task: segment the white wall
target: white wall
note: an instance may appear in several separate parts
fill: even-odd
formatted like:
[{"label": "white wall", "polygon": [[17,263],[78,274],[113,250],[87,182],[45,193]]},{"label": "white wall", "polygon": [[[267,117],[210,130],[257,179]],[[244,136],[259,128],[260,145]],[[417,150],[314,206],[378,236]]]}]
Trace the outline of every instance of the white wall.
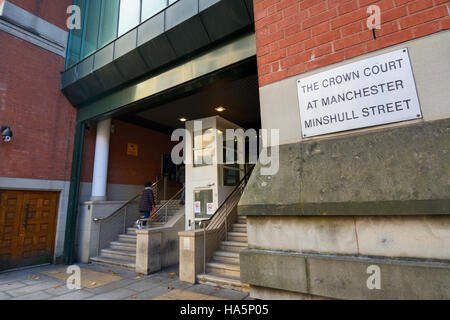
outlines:
[{"label": "white wall", "polygon": [[186,218],[186,230],[190,230],[189,221],[195,218],[194,209],[194,191],[202,189],[213,189],[213,194],[214,210],[216,210],[222,203],[233,189],[235,187],[221,186],[219,169],[221,168],[217,163],[218,158],[222,155],[217,151],[223,146],[217,144],[219,143],[216,136],[216,146],[215,153],[212,165],[197,167],[193,167],[193,155],[194,121],[202,121],[202,130],[210,128],[225,130],[223,129],[237,129],[239,126],[219,116],[213,116],[215,117],[210,117],[186,122],[186,129],[191,135],[190,139],[186,139],[186,143],[185,147],[186,153],[186,198],[185,202]]}]

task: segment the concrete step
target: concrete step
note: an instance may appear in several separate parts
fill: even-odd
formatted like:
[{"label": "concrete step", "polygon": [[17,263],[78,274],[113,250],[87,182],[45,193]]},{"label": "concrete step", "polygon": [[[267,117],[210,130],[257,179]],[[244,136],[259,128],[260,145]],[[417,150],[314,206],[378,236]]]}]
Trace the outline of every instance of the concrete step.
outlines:
[{"label": "concrete step", "polygon": [[159,221],[153,221],[149,224],[150,228],[155,227],[161,227],[165,225],[166,223],[167,222]]},{"label": "concrete step", "polygon": [[[147,223],[147,227],[151,229],[151,228],[155,228],[162,227],[167,223],[165,222],[158,222],[154,221],[150,223]],[[127,230],[127,234],[125,235],[136,237],[137,235],[136,230],[137,232],[137,228],[128,228]]]},{"label": "concrete step", "polygon": [[224,263],[239,264],[240,260],[239,259],[239,254],[238,252],[220,251],[216,251],[213,256],[213,260],[219,262]]},{"label": "concrete step", "polygon": [[125,250],[121,250],[109,248],[107,249],[102,249],[100,252],[100,256],[103,257],[126,260],[133,261],[137,260],[136,259],[136,251]]},{"label": "concrete step", "polygon": [[227,241],[242,242],[248,243],[247,233],[227,232]]},{"label": "concrete step", "polygon": [[233,224],[231,232],[236,232],[247,233],[247,225],[245,224]]},{"label": "concrete step", "polygon": [[[177,214],[178,211],[174,210],[171,210],[167,212],[167,217],[171,217]],[[158,214],[156,219],[163,218],[165,217],[165,211],[163,211],[159,213]],[[141,218],[143,218],[143,216],[138,217]]]},{"label": "concrete step", "polygon": [[114,241],[110,243],[110,248],[113,249],[123,250],[123,251],[127,250],[136,252],[136,243],[124,242],[118,241]]},{"label": "concrete step", "polygon": [[242,250],[247,248],[248,246],[248,244],[243,242],[225,241],[221,241],[221,247],[220,247],[222,251],[235,252],[239,252]]},{"label": "concrete step", "polygon": [[121,235],[119,235],[119,241],[122,242],[132,243],[136,244],[137,240],[137,235],[133,235],[123,234]]},{"label": "concrete step", "polygon": [[135,271],[136,267],[135,262],[127,260],[110,258],[104,257],[92,257],[94,258],[90,258],[91,263],[106,266],[113,266],[123,268],[131,271]]},{"label": "concrete step", "polygon": [[174,210],[178,210],[184,208],[184,205],[174,204],[170,204],[166,206],[163,207],[163,204],[159,205],[156,205],[155,207],[157,210],[161,208],[165,209],[167,207],[169,209]]},{"label": "concrete step", "polygon": [[249,285],[241,283],[240,279],[239,277],[227,276],[211,273],[206,274],[201,274],[197,275],[197,281],[202,284],[234,290],[238,291],[242,291],[249,292]]},{"label": "concrete step", "polygon": [[[168,210],[167,214],[168,216],[172,216],[176,214],[177,214],[178,210]],[[164,217],[165,215],[165,210],[163,210],[161,211],[157,214],[158,219],[160,217]]]},{"label": "concrete step", "polygon": [[136,235],[136,232],[137,228],[127,228],[127,235]]},{"label": "concrete step", "polygon": [[207,263],[206,268],[207,273],[215,273],[213,274],[228,276],[240,278],[240,264],[223,263],[212,260],[211,262]]},{"label": "concrete step", "polygon": [[[166,223],[165,217],[160,217],[156,220],[154,220],[150,223],[153,224],[157,224],[155,225],[164,224]],[[174,216],[167,216],[167,221],[168,221]]]},{"label": "concrete step", "polygon": [[[150,224],[146,224],[151,228],[164,226],[163,225],[166,223],[162,222],[152,222]],[[131,235],[135,236],[137,235],[136,230],[137,232],[137,228],[128,228],[127,231],[127,235]]]},{"label": "concrete step", "polygon": [[245,226],[247,222],[247,218],[245,217],[239,216],[237,220],[237,224],[245,224]]}]

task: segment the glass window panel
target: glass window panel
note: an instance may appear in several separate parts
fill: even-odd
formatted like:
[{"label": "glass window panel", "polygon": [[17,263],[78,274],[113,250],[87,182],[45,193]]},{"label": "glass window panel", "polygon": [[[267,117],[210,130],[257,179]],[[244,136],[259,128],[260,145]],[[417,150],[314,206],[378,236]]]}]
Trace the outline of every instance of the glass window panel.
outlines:
[{"label": "glass window panel", "polygon": [[200,208],[201,212],[199,213],[195,213],[196,218],[201,218],[210,217],[210,215],[207,215],[207,203],[213,203],[213,191],[211,190],[196,190],[194,193],[194,201],[199,201],[200,203]]},{"label": "glass window panel", "polygon": [[214,129],[210,128],[209,129],[205,129],[201,134],[196,133],[194,136],[194,147],[195,149],[212,147],[214,145],[215,137],[214,133]]},{"label": "glass window panel", "polygon": [[102,0],[102,13],[100,26],[99,39],[99,48],[100,48],[113,41],[117,36],[117,29],[119,9],[119,0]]},{"label": "glass window panel", "polygon": [[228,148],[228,146],[229,142],[224,140],[223,143],[223,163],[228,164],[237,164],[238,162],[238,142],[237,138],[234,138],[234,142],[232,142],[232,148]]},{"label": "glass window panel", "polygon": [[82,59],[96,51],[98,42],[99,23],[100,17],[101,1],[89,0],[86,14],[87,14],[85,26],[83,49],[83,56],[80,58]]},{"label": "glass window panel", "polygon": [[241,171],[232,169],[226,168],[224,168],[223,171],[223,182],[224,186],[235,186],[239,183],[240,179],[240,172]]},{"label": "glass window panel", "polygon": [[195,150],[194,153],[194,165],[195,167],[200,166],[213,164],[214,154],[214,149],[202,149],[200,150]]},{"label": "glass window panel", "polygon": [[[81,48],[83,31],[81,27],[80,29],[72,29],[70,32],[70,37],[68,45],[67,58],[66,56],[67,62],[67,69],[80,61],[81,57]],[[85,10],[86,0],[78,0],[73,4],[80,7],[81,19],[80,23],[83,27],[84,19],[84,14]]]},{"label": "glass window panel", "polygon": [[213,128],[202,130],[202,134],[197,134],[199,133],[194,134],[194,167],[208,165],[212,164],[213,162],[215,150],[215,132]]},{"label": "glass window panel", "polygon": [[120,3],[119,24],[119,28],[118,35],[119,37],[132,29],[137,26],[140,22],[140,9],[141,1],[139,0],[121,0]]},{"label": "glass window panel", "polygon": [[142,3],[142,14],[141,21],[144,21],[151,17],[160,11],[167,7],[167,0],[143,0]]}]

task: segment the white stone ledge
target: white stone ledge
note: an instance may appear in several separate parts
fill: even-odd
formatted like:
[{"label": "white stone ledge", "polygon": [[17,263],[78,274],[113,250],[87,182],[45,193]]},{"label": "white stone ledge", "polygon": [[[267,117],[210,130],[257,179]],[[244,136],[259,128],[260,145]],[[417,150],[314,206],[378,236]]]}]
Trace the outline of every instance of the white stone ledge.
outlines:
[{"label": "white stone ledge", "polygon": [[66,57],[66,49],[68,36],[68,32],[48,22],[5,0],[0,5],[0,30],[8,33],[58,55],[62,57]]}]

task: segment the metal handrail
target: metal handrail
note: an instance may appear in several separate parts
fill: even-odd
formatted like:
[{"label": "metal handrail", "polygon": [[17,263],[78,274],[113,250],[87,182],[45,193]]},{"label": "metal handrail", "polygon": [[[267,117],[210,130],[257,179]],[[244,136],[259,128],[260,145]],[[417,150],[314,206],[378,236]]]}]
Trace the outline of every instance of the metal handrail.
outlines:
[{"label": "metal handrail", "polygon": [[165,222],[167,222],[167,209],[170,202],[175,200],[176,199],[177,199],[180,194],[185,188],[186,187],[182,187],[177,193],[168,200],[152,214],[152,216],[148,218],[143,218],[139,219],[139,223],[141,223],[145,221],[156,220],[160,216],[162,211],[165,207],[166,210],[165,211],[166,216],[165,217]]},{"label": "metal handrail", "polygon": [[[206,263],[211,257],[207,255],[207,246],[211,241],[214,249],[218,248],[218,242],[222,241],[224,233],[225,240],[227,240],[228,226],[228,220],[231,214],[238,203],[247,184],[249,178],[256,165],[253,165],[239,183],[227,197],[223,203],[222,203],[209,220],[207,226],[203,228],[203,273],[206,274]],[[206,235],[211,232],[211,238],[207,240]]]},{"label": "metal handrail", "polygon": [[209,220],[210,222],[206,228],[205,226],[205,229],[210,230],[213,228],[210,228],[211,222],[213,222],[216,217],[223,208],[226,207],[230,199],[235,195],[237,190],[243,186],[245,186],[255,166],[256,165],[253,165],[246,174],[235,187],[227,197],[213,214],[207,221]]},{"label": "metal handrail", "polygon": [[[116,215],[123,209],[134,201],[142,195],[142,192],[141,192],[138,194],[130,200],[128,201],[123,205],[108,216],[103,218],[96,218],[92,220],[95,222],[106,221],[112,218]],[[152,189],[154,187],[164,179],[162,178],[161,178],[151,185]]]},{"label": "metal handrail", "polygon": [[[101,245],[102,235],[102,223],[110,220],[117,216],[124,211],[121,210],[125,209],[124,214],[123,225],[122,230],[124,234],[126,230],[126,222],[128,213],[127,212],[127,207],[142,195],[142,191],[140,193],[127,202],[108,216],[103,218],[97,218],[93,219],[93,221],[99,224],[98,238],[97,243],[97,254],[100,255],[101,248],[102,249]],[[161,178],[154,183],[153,183],[151,187],[153,188],[157,186],[164,178]]]}]

